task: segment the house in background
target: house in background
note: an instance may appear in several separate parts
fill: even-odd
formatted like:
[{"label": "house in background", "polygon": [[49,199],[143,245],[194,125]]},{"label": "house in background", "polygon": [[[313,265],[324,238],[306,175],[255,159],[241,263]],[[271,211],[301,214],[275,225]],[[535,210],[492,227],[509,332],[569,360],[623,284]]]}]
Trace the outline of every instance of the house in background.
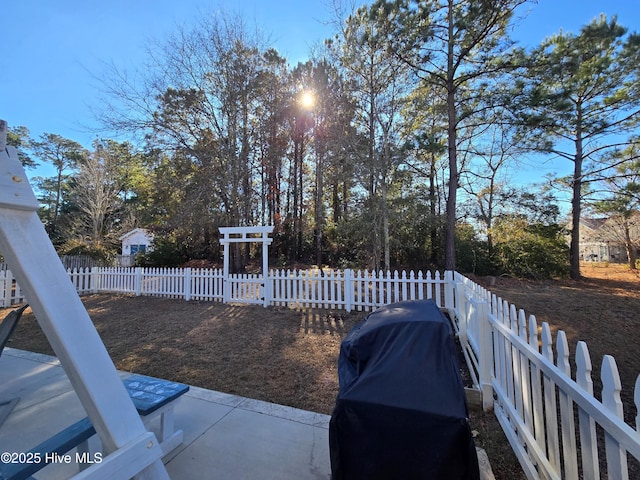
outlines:
[{"label": "house in background", "polygon": [[[624,263],[628,261],[628,257],[624,240],[624,233],[622,227],[612,218],[582,218],[580,228],[580,244],[579,251],[581,260],[590,261],[620,263]],[[630,230],[631,239],[638,249],[640,245],[640,226],[636,225],[633,221]]]},{"label": "house in background", "polygon": [[153,241],[154,237],[152,233],[146,229],[140,228],[136,228],[122,235],[119,239],[122,243],[122,250],[121,254],[118,258],[119,265],[127,267],[135,265],[135,256],[138,254],[143,254],[153,250]]}]

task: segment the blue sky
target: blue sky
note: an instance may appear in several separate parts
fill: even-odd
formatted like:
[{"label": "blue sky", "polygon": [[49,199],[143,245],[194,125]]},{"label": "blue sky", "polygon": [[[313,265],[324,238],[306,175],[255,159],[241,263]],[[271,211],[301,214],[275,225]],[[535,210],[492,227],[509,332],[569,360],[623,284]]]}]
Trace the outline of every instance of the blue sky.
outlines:
[{"label": "blue sky", "polygon": [[[325,22],[331,18],[330,0],[105,0],[4,0],[2,8],[2,67],[0,71],[0,118],[7,120],[10,126],[26,125],[34,138],[45,132],[59,134],[89,147],[95,136],[84,127],[94,125],[91,107],[99,107],[99,89],[95,78],[100,76],[106,61],[122,68],[132,68],[144,61],[146,48],[176,29],[177,25],[189,24],[203,14],[219,8],[242,14],[246,20],[272,39],[274,47],[293,64],[308,59],[310,48],[332,34],[332,28]],[[632,30],[640,31],[640,0],[540,0],[538,5],[529,6],[530,12],[511,35],[523,45],[532,46],[560,30],[574,32],[602,12],[610,16],[617,13],[621,24]],[[31,175],[51,175],[45,168],[27,172]]]}]

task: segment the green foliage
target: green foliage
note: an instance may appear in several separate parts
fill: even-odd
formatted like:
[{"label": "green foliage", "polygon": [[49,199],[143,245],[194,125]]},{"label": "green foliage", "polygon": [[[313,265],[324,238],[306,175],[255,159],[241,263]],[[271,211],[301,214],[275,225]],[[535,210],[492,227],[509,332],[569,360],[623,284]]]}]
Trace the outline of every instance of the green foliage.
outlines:
[{"label": "green foliage", "polygon": [[325,240],[327,244],[326,261],[329,265],[341,268],[361,268],[369,263],[369,259],[367,255],[366,238],[362,233],[364,233],[365,221],[360,217],[349,221],[341,221],[337,225],[333,225],[326,229],[325,236]]},{"label": "green foliage", "polygon": [[497,268],[492,259],[489,253],[487,242],[479,239],[472,225],[465,223],[458,223],[456,230],[456,269],[461,272],[479,275],[489,275],[497,273]]},{"label": "green foliage", "polygon": [[184,264],[190,259],[185,250],[178,242],[174,235],[155,235],[153,243],[153,250],[141,255],[136,255],[136,265],[144,267],[178,267]]},{"label": "green foliage", "polygon": [[[582,27],[580,33],[576,35],[569,32],[562,32],[547,39],[530,54],[523,76],[528,82],[518,85],[525,101],[519,108],[521,119],[526,121],[529,135],[522,139],[537,142],[535,146],[539,151],[553,151],[557,143],[569,139],[603,138],[610,134],[623,132],[633,128],[640,103],[639,91],[635,88],[640,70],[637,63],[628,61],[629,56],[637,56],[640,49],[632,40],[634,36],[626,36],[627,29],[618,24],[616,16],[609,20],[603,15]],[[592,154],[586,147],[584,152],[565,152],[564,158],[574,160],[581,156],[586,158]],[[599,144],[592,149],[599,153],[603,147]],[[515,91],[515,99],[522,98]]]},{"label": "green foliage", "polygon": [[636,34],[627,35],[627,29],[619,24],[615,16],[609,20],[603,15],[582,27],[578,35],[563,31],[547,39],[530,54],[528,62],[523,64],[522,77],[525,81],[517,84],[510,99],[523,128],[522,141],[529,147],[542,153],[553,153],[572,162],[574,166],[570,182],[572,190],[572,216],[574,224],[571,233],[571,278],[580,279],[579,238],[584,185],[598,177],[603,170],[602,164],[607,155],[621,147],[619,137],[635,131],[640,113],[640,90],[637,85],[640,77],[637,59],[640,52]]},{"label": "green foliage", "polygon": [[107,245],[102,244],[98,245],[92,245],[80,240],[69,240],[58,248],[58,255],[81,256],[88,256],[98,261],[103,265],[109,265],[115,257],[116,253],[115,249]]},{"label": "green foliage", "polygon": [[23,126],[16,126],[18,127],[8,129],[7,136],[7,144],[16,148],[19,160],[24,167],[31,168],[35,168],[37,164],[29,155],[27,151],[31,141],[29,130]]},{"label": "green foliage", "polygon": [[447,171],[449,178],[447,199],[445,241],[445,267],[452,270],[457,265],[455,257],[455,229],[458,216],[456,211],[459,168],[458,148],[453,147],[466,134],[465,121],[477,126],[487,105],[481,105],[480,99],[489,97],[487,89],[489,82],[499,74],[512,68],[512,43],[507,36],[508,27],[515,9],[526,0],[498,0],[490,2],[461,1],[457,2],[439,0],[428,2],[409,0],[393,1],[379,0],[371,7],[372,17],[378,17],[389,50],[409,64],[415,74],[437,88],[446,98],[448,157]]},{"label": "green foliage", "polygon": [[492,230],[494,242],[494,260],[500,273],[504,273],[518,277],[535,278],[565,277],[569,272],[569,266],[568,247],[563,237],[561,228],[556,225],[530,224],[521,216],[509,216],[498,220]]},{"label": "green foliage", "polygon": [[458,270],[483,275],[500,275],[504,274],[518,277],[539,278],[560,277],[566,275],[568,265],[567,248],[564,232],[558,224],[559,210],[555,196],[544,192],[519,191],[515,189],[509,189],[499,200],[500,208],[495,214],[491,228],[486,229],[486,224],[481,224],[482,232],[487,238],[480,240],[471,226],[467,224],[458,225],[457,230],[458,256],[459,254]]}]

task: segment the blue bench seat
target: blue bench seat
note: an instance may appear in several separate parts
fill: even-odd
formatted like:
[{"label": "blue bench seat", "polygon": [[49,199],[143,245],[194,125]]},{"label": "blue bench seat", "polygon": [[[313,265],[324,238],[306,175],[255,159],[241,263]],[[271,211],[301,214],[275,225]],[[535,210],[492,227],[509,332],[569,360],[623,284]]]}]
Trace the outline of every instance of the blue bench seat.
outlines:
[{"label": "blue bench seat", "polygon": [[[183,431],[174,429],[173,409],[178,399],[189,390],[189,386],[183,384],[141,375],[134,374],[122,380],[137,410],[146,426],[160,415],[160,428],[158,440],[164,456],[183,442]],[[68,427],[36,446],[27,453],[27,458],[34,458],[40,461],[32,463],[13,463],[7,464],[0,462],[0,480],[28,480],[35,473],[47,465],[47,454],[55,453],[62,455],[77,447],[79,452],[89,452],[88,458],[92,458],[89,447],[89,440],[96,432],[88,417],[81,420]]]}]

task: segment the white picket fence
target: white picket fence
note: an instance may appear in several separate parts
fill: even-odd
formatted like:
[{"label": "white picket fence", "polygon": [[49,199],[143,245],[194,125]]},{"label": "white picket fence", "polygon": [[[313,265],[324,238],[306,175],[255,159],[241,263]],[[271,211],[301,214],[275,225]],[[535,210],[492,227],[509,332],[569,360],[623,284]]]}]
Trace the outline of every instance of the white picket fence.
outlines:
[{"label": "white picket fence", "polygon": [[[576,370],[572,375],[569,350],[565,333],[559,330],[554,344],[549,325],[545,322],[539,327],[534,316],[529,316],[458,273],[414,273],[320,270],[271,270],[265,282],[261,275],[224,276],[222,270],[188,269],[95,268],[89,270],[68,272],[79,293],[110,292],[199,300],[227,301],[276,305],[368,311],[383,305],[405,300],[432,298],[452,319],[476,386],[482,393],[484,410],[493,409],[528,478],[533,479],[604,479],[629,479],[627,460],[629,455],[640,461],[640,415],[633,427],[624,422],[620,397],[621,385],[614,357],[604,356],[600,375],[603,386],[599,401],[594,395],[591,373],[591,360],[585,342],[578,342],[574,359]],[[0,307],[22,301],[20,289],[7,270],[0,273]],[[640,377],[635,385],[634,400],[636,411],[640,411]]]},{"label": "white picket fence", "polygon": [[24,299],[24,295],[18,284],[16,283],[10,270],[6,269],[0,269],[0,308],[4,307],[8,307],[14,304],[21,303]]},{"label": "white picket fence", "polygon": [[[376,272],[344,270],[270,270],[266,280],[260,275],[252,274],[230,275],[225,279],[221,269],[165,268],[94,267],[90,269],[69,270],[69,276],[80,294],[105,292],[180,298],[187,300],[206,300],[271,305],[368,311],[384,305],[404,300],[433,298],[439,306],[444,306],[447,297],[449,304],[453,305],[452,291],[445,288],[453,283],[440,273],[404,272]],[[11,276],[11,272],[7,270],[0,286],[0,306],[8,306],[22,301],[19,288]]]},{"label": "white picket fence", "polygon": [[443,306],[445,285],[450,284],[439,272],[422,274],[422,272],[375,272],[346,270],[342,271],[336,270],[276,270],[269,273],[270,297],[273,305],[290,305],[314,308],[338,308],[348,310],[368,311],[392,303],[406,300],[427,299],[434,299],[439,306]]},{"label": "white picket fence", "polygon": [[[636,423],[633,427],[625,423],[620,393],[622,387],[615,360],[607,354],[603,359],[600,375],[602,382],[601,401],[594,396],[591,361],[586,343],[578,342],[574,359],[576,369],[572,377],[569,349],[565,332],[558,331],[554,345],[549,324],[545,322],[539,327],[534,316],[529,316],[456,272],[454,276],[455,304],[453,315],[461,342],[468,339],[466,356],[474,367],[476,379],[482,392],[485,409],[493,409],[528,478],[533,479],[594,479],[606,478],[624,480],[630,478],[627,462],[628,454],[640,461],[640,416],[636,416]],[[635,383],[634,398],[636,412],[640,411],[640,375]]]}]

